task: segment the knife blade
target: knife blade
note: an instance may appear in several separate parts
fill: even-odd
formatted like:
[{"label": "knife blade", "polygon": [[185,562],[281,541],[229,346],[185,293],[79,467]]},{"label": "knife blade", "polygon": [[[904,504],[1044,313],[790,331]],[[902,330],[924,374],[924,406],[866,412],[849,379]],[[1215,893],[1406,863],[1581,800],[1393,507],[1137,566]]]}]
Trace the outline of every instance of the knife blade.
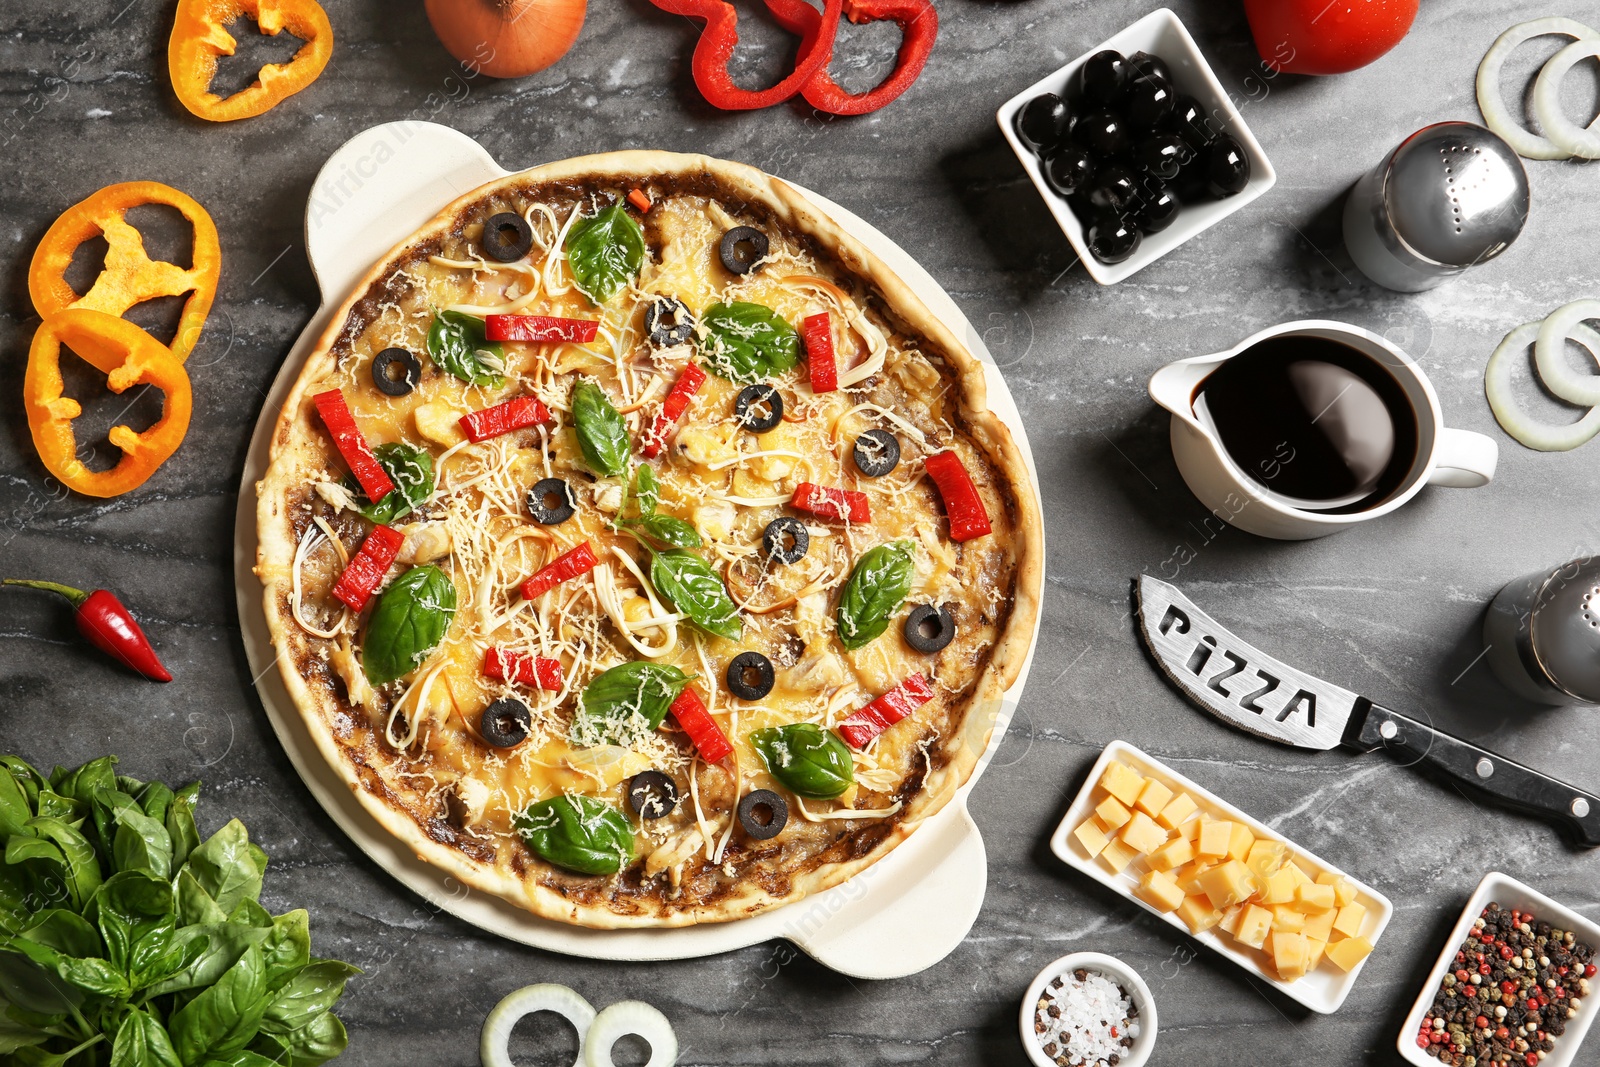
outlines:
[{"label": "knife blade", "polygon": [[1136,583],[1137,614],[1144,642],[1167,679],[1206,712],[1239,729],[1282,744],[1318,751],[1342,746],[1363,753],[1381,749],[1404,765],[1425,765],[1508,806],[1533,814],[1557,826],[1584,847],[1600,847],[1600,798],[1380,705],[1365,697],[1277,660],[1229,631],[1170,584],[1145,574]]}]

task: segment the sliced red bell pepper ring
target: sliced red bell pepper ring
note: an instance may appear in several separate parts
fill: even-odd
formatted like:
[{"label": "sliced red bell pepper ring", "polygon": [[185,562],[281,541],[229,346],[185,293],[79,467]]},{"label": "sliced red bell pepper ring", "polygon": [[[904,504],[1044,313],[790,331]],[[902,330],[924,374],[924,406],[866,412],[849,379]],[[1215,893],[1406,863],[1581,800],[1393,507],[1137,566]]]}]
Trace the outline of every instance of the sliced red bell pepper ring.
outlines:
[{"label": "sliced red bell pepper ring", "polygon": [[913,674],[895,687],[852,714],[839,727],[837,733],[855,749],[864,749],[871,740],[933,698],[935,694],[931,684],[920,674]]},{"label": "sliced red bell pepper ring", "polygon": [[964,464],[954,451],[944,451],[927,457],[924,463],[942,498],[950,525],[950,536],[953,541],[963,542],[990,534],[993,530],[987,510]]},{"label": "sliced red bell pepper ring", "polygon": [[686,366],[663,402],[661,411],[657,414],[641,442],[641,454],[646,458],[656,458],[661,454],[669,437],[706,378],[706,372],[696,364],[691,362]]},{"label": "sliced red bell pepper ring", "polygon": [[457,420],[461,430],[469,440],[476,443],[532,426],[551,422],[551,413],[536,397],[518,397],[494,406],[469,413]]},{"label": "sliced red bell pepper ring", "polygon": [[404,534],[390,526],[378,525],[368,534],[357,553],[350,561],[331,591],[332,596],[354,611],[360,612],[366,605],[397,557],[405,538]]},{"label": "sliced red bell pepper ring", "polygon": [[483,669],[484,675],[492,679],[536,687],[548,691],[560,691],[563,683],[563,669],[560,660],[491,647],[486,653]]},{"label": "sliced red bell pepper ring", "polygon": [[528,600],[535,599],[556,586],[593,570],[599,564],[588,541],[584,542],[541,569],[523,583],[520,590],[523,597]]},{"label": "sliced red bell pepper ring", "polygon": [[733,752],[731,743],[692,687],[686,687],[675,700],[669,709],[675,720],[689,737],[702,759],[709,763],[717,763]]},{"label": "sliced red bell pepper ring", "polygon": [[[829,60],[844,0],[823,0],[823,10],[808,27],[793,29],[801,38],[794,70],[773,86],[763,90],[746,90],[735,86],[727,69],[738,40],[736,8],[725,0],[649,0],[664,11],[704,21],[704,29],[693,54],[691,69],[697,87],[709,103],[724,110],[745,110],[762,108],[785,101],[796,95]],[[777,8],[786,0],[765,0],[782,25],[798,27],[798,15],[779,16]]]},{"label": "sliced red bell pepper ring", "polygon": [[861,524],[871,523],[869,499],[864,493],[848,490],[819,486],[813,483],[803,482],[796,486],[791,499],[791,507],[825,520]]},{"label": "sliced red bell pepper ring", "polygon": [[321,418],[331,435],[338,450],[370,501],[378,502],[394,490],[394,483],[385,469],[376,458],[356,424],[341,391],[333,389],[315,395],[311,398]]},{"label": "sliced red bell pepper ring", "polygon": [[837,390],[837,361],[832,335],[831,316],[827,311],[805,317],[803,324],[803,336],[812,393],[820,394]]},{"label": "sliced red bell pepper ring", "polygon": [[486,339],[491,341],[591,343],[597,338],[599,322],[595,320],[533,315],[487,315],[484,320]]},{"label": "sliced red bell pepper ring", "polygon": [[[854,24],[891,20],[900,26],[902,39],[895,67],[889,76],[876,87],[863,94],[848,94],[830,76],[827,69],[832,47],[830,37],[829,56],[801,90],[804,99],[813,106],[828,113],[844,116],[862,115],[877,110],[899,97],[916,81],[926,64],[937,37],[938,19],[932,0],[843,0],[843,13]],[[823,16],[803,0],[765,0],[776,20],[791,32],[802,36],[820,26]]]}]

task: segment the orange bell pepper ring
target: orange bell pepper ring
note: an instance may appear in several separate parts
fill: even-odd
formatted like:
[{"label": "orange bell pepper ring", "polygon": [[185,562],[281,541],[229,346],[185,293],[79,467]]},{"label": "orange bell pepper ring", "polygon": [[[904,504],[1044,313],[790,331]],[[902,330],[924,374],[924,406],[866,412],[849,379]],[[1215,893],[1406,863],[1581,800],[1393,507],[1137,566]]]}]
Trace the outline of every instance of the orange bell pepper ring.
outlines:
[{"label": "orange bell pepper ring", "polygon": [[[28,273],[29,291],[36,310],[45,319],[66,308],[82,308],[120,317],[133,306],[155,298],[188,294],[170,350],[181,363],[197,342],[215,296],[220,268],[220,250],[217,229],[203,206],[182,192],[158,182],[141,181],[109,185],[67,210],[51,225],[36,250]],[[172,263],[149,259],[140,232],[125,219],[129,208],[157,203],[175,208],[190,222],[193,233],[191,265],[187,270]],[[88,291],[80,297],[64,279],[78,246],[97,235],[103,235],[108,246],[103,269]]]},{"label": "orange bell pepper ring", "polygon": [[[141,486],[179,446],[187,432],[192,410],[192,392],[187,374],[168,349],[135,324],[99,311],[73,307],[47,317],[34,335],[24,379],[23,400],[33,440],[46,468],[67,487],[90,497],[113,497]],[[163,411],[156,423],[140,434],[122,423],[111,428],[108,439],[125,454],[114,468],[104,471],[91,471],[80,458],[72,421],[82,413],[81,404],[65,395],[60,357],[63,345],[106,375],[108,389],[119,394],[142,382],[164,392]]]},{"label": "orange bell pepper ring", "polygon": [[[212,121],[231,121],[260,115],[311,84],[327,66],[333,47],[332,27],[324,10],[315,0],[179,0],[168,52],[170,78],[179,101],[196,116]],[[225,27],[244,15],[254,20],[261,34],[274,36],[284,29],[305,42],[288,63],[262,66],[253,85],[224,99],[209,90],[220,56],[233,55],[238,43]]]}]

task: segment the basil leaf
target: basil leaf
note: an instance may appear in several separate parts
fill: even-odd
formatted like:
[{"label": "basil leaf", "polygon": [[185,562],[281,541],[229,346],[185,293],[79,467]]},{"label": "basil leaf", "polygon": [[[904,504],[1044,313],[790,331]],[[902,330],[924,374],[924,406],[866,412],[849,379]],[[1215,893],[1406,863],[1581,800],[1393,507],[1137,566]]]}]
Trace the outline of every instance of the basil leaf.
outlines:
[{"label": "basil leaf", "polygon": [[0,951],[0,992],[8,1002],[26,1011],[44,1015],[65,1014],[85,1000],[84,991],[69,983],[35,963],[25,955],[16,951]]},{"label": "basil leaf", "polygon": [[130,870],[118,874],[107,880],[96,898],[99,930],[106,946],[106,954],[112,966],[127,976],[130,986],[139,989],[169,977],[185,964],[171,954],[177,925],[177,911],[172,887],[167,881],[143,872]]},{"label": "basil leaf", "polygon": [[706,368],[729,380],[744,383],[761,381],[796,366],[799,356],[799,338],[794,328],[774,311],[764,305],[747,302],[715,303],[702,315],[701,322],[705,332],[699,343],[699,350]]},{"label": "basil leaf", "polygon": [[597,474],[608,477],[618,477],[626,472],[630,452],[625,421],[597,382],[583,377],[574,384],[571,397],[573,420],[581,451],[586,463]]},{"label": "basil leaf", "polygon": [[876,546],[861,557],[844,587],[836,612],[836,623],[841,643],[849,650],[857,650],[878,637],[887,629],[891,617],[909,595],[913,576],[913,544],[909,541],[899,541]]},{"label": "basil leaf", "polygon": [[192,851],[199,846],[200,841],[194,817],[194,810],[200,786],[200,782],[193,782],[176,792],[164,820],[173,848],[173,865],[175,869],[181,868]]},{"label": "basil leaf", "polygon": [[60,908],[49,908],[39,913],[18,937],[48,947],[63,955],[73,957],[99,957],[105,954],[100,935],[92,925],[76,912]]},{"label": "basil leaf", "polygon": [[436,566],[429,565],[414,568],[397,579],[380,597],[368,624],[363,647],[363,666],[369,682],[376,687],[413,672],[442,640],[454,617],[457,605],[457,593],[453,580]]},{"label": "basil leaf", "polygon": [[659,504],[660,496],[660,485],[651,467],[641,464],[635,473],[635,492],[640,518],[647,518],[654,515]]},{"label": "basil leaf", "polygon": [[165,881],[171,877],[172,865],[172,848],[171,837],[162,823],[144,814],[135,806],[116,812],[116,826],[112,850],[114,867],[119,871],[144,871]]},{"label": "basil leaf", "polygon": [[568,266],[578,288],[597,306],[605,304],[632,280],[643,264],[646,250],[643,230],[619,202],[600,211],[595,216],[578,221],[569,231],[565,244]]},{"label": "basil leaf", "polygon": [[455,311],[436,311],[427,336],[428,353],[437,366],[469,384],[498,388],[504,385],[504,348],[501,343],[487,341],[483,319]]},{"label": "basil leaf", "polygon": [[169,1035],[157,1020],[145,1011],[134,1009],[125,1016],[117,1030],[112,1048],[110,1067],[183,1067]]},{"label": "basil leaf", "polygon": [[269,990],[276,991],[301,968],[310,963],[310,941],[308,912],[302,908],[273,918],[271,930],[262,946]]},{"label": "basil leaf", "polygon": [[30,807],[36,815],[39,792],[48,786],[48,782],[41,773],[19,757],[12,755],[0,756],[0,762],[26,794]]},{"label": "basil leaf", "polygon": [[118,786],[114,769],[117,759],[110,755],[89,762],[71,771],[59,767],[51,774],[51,789],[60,796],[87,804],[98,790],[117,790]]},{"label": "basil leaf", "polygon": [[802,722],[779,727],[757,730],[749,735],[749,740],[762,756],[770,772],[786,787],[800,796],[821,799],[831,799],[844,793],[853,783],[853,758],[842,740],[812,723]]},{"label": "basil leaf", "polygon": [[136,784],[131,790],[127,786],[133,780],[118,778],[124,792],[133,796],[140,809],[144,814],[158,822],[163,822],[175,797],[174,792],[162,782],[155,782]]},{"label": "basil leaf", "polygon": [[534,853],[553,865],[581,874],[594,875],[614,874],[632,861],[635,841],[632,826],[619,810],[597,799],[582,795],[563,795],[531,805],[516,817],[515,825],[523,840]]},{"label": "basil leaf", "polygon": [[39,817],[60,819],[69,822],[75,821],[83,816],[85,805],[73,799],[61,796],[46,786],[40,789],[36,802],[36,809]]},{"label": "basil leaf", "polygon": [[710,634],[736,641],[742,634],[742,623],[737,609],[721,579],[711,567],[696,554],[680,549],[655,554],[651,567],[651,581],[676,610],[684,614],[694,626]]},{"label": "basil leaf", "polygon": [[435,479],[432,455],[426,451],[400,442],[377,446],[373,454],[394,483],[394,489],[375,503],[369,500],[352,474],[345,478],[345,487],[356,499],[358,512],[374,524],[390,525],[411,513],[433,494]]},{"label": "basil leaf", "polygon": [[263,882],[266,863],[259,862],[251,850],[247,829],[235,818],[218,831],[190,855],[185,868],[194,878],[197,886],[209,896],[224,915],[232,911],[244,900],[258,901]]},{"label": "basil leaf", "polygon": [[[260,1039],[264,1046],[282,1048],[283,1055],[269,1057],[274,1064],[280,1064],[284,1067],[316,1067],[340,1055],[348,1045],[348,1035],[342,1022],[330,1012],[325,1012],[300,1029],[285,1035],[261,1034]],[[242,1064],[238,1067],[256,1067],[251,1064]]]},{"label": "basil leaf", "polygon": [[658,547],[663,545],[674,548],[699,548],[702,542],[695,528],[683,520],[664,515],[649,515],[641,519],[627,520],[624,523]]},{"label": "basil leaf", "polygon": [[354,966],[335,960],[318,960],[301,968],[269,1002],[262,1019],[261,1028],[268,1033],[286,1034],[299,1029],[330,1009],[343,993],[348,978],[363,973]]},{"label": "basil leaf", "polygon": [[259,947],[251,946],[219,980],[172,1014],[167,1025],[182,1063],[190,1065],[202,1064],[211,1059],[218,1059],[245,1048],[256,1034],[267,1003],[263,961]]},{"label": "basil leaf", "polygon": [[0,837],[7,838],[25,832],[22,827],[34,814],[27,795],[22,786],[9,771],[0,770]]},{"label": "basil leaf", "polygon": [[8,1055],[22,1049],[36,1046],[46,1042],[56,1035],[51,1031],[40,1029],[25,1022],[12,1018],[8,1013],[0,1013],[0,1055]]},{"label": "basil leaf", "polygon": [[571,732],[573,742],[586,747],[607,743],[626,744],[629,738],[641,736],[658,728],[670,707],[690,681],[690,677],[676,667],[645,661],[635,661],[612,667],[590,681],[580,697],[581,713],[575,717]]},{"label": "basil leaf", "polygon": [[181,926],[174,937],[174,945],[193,957],[183,968],[157,983],[146,992],[149,997],[212,985],[253,945],[263,945],[264,954],[268,952],[267,945],[276,929],[238,923],[222,922]]},{"label": "basil leaf", "polygon": [[[102,880],[98,856],[87,838],[73,826],[57,818],[38,817],[28,821],[26,826],[43,839],[54,843],[58,850],[69,879],[68,889],[80,909],[86,905],[100,886]],[[12,838],[7,847],[7,862],[12,862],[11,851],[17,842],[29,840],[24,838]]]}]

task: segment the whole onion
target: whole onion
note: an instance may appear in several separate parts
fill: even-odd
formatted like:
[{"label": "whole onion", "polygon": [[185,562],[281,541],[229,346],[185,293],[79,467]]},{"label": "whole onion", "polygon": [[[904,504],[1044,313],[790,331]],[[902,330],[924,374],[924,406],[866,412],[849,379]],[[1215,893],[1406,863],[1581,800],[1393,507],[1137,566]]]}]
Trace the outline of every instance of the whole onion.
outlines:
[{"label": "whole onion", "polygon": [[564,55],[576,40],[584,20],[587,0],[426,0],[426,11],[435,33],[447,51],[469,69],[497,78],[516,78],[545,69]]}]

